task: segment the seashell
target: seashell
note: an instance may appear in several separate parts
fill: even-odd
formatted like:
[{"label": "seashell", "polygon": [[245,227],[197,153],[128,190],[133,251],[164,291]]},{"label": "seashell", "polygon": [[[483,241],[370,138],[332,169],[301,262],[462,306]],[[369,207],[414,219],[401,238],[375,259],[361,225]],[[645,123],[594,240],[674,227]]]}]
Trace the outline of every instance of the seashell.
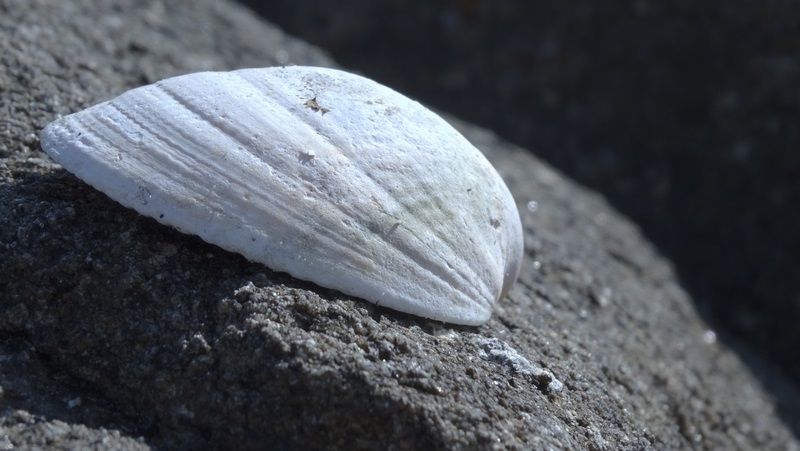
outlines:
[{"label": "seashell", "polygon": [[518,275],[523,251],[521,222],[513,197],[495,170],[479,151],[445,121],[425,107],[374,81],[338,70],[308,67],[284,67],[189,74],[131,90],[112,100],[52,122],[41,133],[41,147],[55,162],[118,202],[157,221],[290,275],[402,312],[451,323],[478,325],[489,319],[494,303],[508,292]]}]

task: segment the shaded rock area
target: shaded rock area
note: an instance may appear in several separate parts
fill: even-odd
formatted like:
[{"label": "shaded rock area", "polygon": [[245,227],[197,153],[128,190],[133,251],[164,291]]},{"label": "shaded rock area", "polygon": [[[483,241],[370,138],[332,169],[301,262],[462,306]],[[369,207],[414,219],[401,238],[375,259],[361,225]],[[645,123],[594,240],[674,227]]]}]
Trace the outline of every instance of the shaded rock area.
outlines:
[{"label": "shaded rock area", "polygon": [[292,34],[328,49],[338,62],[462,118],[491,129],[606,196],[612,204],[642,227],[644,233],[670,258],[706,318],[778,363],[794,381],[800,381],[800,251],[800,151],[800,3],[775,0],[754,2],[677,0],[668,3],[646,0],[618,2],[539,0],[488,2],[469,0],[428,1],[316,0],[247,1]]},{"label": "shaded rock area", "polygon": [[230,1],[197,0],[189,8],[181,2],[120,0],[59,2],[0,0],[0,240],[0,448],[48,447],[83,449],[297,449],[445,449],[456,448],[537,449],[800,449],[793,433],[800,417],[787,406],[798,406],[798,393],[765,363],[755,375],[705,324],[669,266],[631,223],[619,215],[599,196],[571,182],[524,150],[472,125],[450,119],[496,166],[518,201],[525,232],[525,263],[518,283],[484,327],[458,327],[399,314],[281,274],[156,223],[118,205],[51,162],[38,148],[37,134],[48,121],[157,79],[193,71],[283,64],[336,65],[320,51],[289,37]]}]

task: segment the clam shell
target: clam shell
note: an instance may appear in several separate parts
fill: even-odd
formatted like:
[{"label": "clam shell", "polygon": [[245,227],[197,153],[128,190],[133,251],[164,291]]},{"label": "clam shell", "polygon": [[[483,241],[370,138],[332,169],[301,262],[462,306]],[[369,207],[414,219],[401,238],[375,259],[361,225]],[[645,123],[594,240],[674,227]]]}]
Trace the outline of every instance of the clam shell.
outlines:
[{"label": "clam shell", "polygon": [[440,117],[411,100],[371,80],[342,71],[310,67],[287,67],[189,74],[125,92],[119,97],[50,123],[41,134],[41,148],[61,166],[120,203],[169,226],[293,276],[403,312],[452,323],[478,325],[489,319],[494,303],[508,291],[518,275],[522,252],[522,229],[515,202],[505,184],[481,153]]}]

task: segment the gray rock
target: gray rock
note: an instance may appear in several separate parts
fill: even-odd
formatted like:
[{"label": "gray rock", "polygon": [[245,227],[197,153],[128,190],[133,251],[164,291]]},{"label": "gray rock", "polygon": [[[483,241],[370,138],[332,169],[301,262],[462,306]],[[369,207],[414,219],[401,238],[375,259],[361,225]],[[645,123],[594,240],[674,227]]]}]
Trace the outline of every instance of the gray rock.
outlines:
[{"label": "gray rock", "polygon": [[795,381],[800,381],[800,295],[800,208],[800,161],[798,123],[800,119],[800,16],[797,2],[778,0],[751,2],[673,0],[668,3],[645,0],[618,2],[539,0],[469,1],[273,0],[244,0],[287,31],[331,52],[337,62],[495,132],[528,149],[574,179],[602,193],[620,211],[630,217],[671,261],[705,317],[720,328],[720,337],[727,342],[741,340],[775,362]]},{"label": "gray rock", "polygon": [[[476,328],[453,326],[406,316],[288,277],[165,227],[125,209],[50,162],[38,149],[37,133],[49,120],[111,97],[137,85],[184,72],[291,63],[334,66],[320,51],[288,37],[229,1],[197,0],[190,7],[175,2],[122,0],[57,2],[0,0],[0,90],[0,312],[0,446],[25,448],[46,447],[110,449],[163,448],[378,448],[647,449],[682,448],[799,449],[789,427],[798,417],[779,418],[771,399],[734,353],[718,342],[676,280],[669,264],[641,237],[636,227],[613,211],[600,197],[579,187],[530,155],[486,131],[453,119],[454,124],[494,162],[520,203],[526,235],[526,262],[519,282],[486,325]],[[790,402],[799,399],[793,388],[774,375],[775,388]]]}]

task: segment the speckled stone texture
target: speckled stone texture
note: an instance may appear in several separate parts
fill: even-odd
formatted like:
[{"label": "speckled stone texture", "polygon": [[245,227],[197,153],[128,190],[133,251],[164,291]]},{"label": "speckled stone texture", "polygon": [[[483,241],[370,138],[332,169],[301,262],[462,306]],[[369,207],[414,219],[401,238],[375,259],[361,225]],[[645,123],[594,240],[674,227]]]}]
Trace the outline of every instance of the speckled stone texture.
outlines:
[{"label": "speckled stone texture", "polygon": [[747,366],[709,328],[665,261],[632,223],[620,216],[599,196],[571,182],[528,152],[472,125],[447,117],[494,163],[515,196],[522,213],[527,255],[519,282],[484,327],[456,327],[399,314],[283,275],[163,226],[122,207],[52,163],[38,148],[37,133],[52,119],[109,98],[135,86],[182,73],[290,63],[335,66],[321,51],[291,38],[233,2],[198,0],[189,8],[181,2],[124,0],[59,2],[0,0],[0,227],[0,448],[147,449],[387,449],[683,449],[800,449],[791,429],[798,430],[798,392],[767,363]]},{"label": "speckled stone texture", "polygon": [[800,182],[800,3],[782,0],[746,1],[706,0],[600,2],[592,0],[425,1],[321,0],[245,0],[289,32],[329,50],[339,63],[401,89],[437,107],[492,130],[527,149],[576,180],[602,193],[613,205],[635,221],[662,252],[669,256],[706,319],[722,330],[725,341],[740,340],[777,363],[794,381],[800,381],[800,233]]}]

